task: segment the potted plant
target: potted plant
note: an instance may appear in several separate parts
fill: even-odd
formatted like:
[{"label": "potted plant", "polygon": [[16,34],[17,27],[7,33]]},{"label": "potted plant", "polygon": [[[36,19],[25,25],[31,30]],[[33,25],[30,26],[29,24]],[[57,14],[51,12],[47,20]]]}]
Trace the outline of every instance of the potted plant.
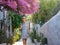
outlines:
[{"label": "potted plant", "polygon": [[47,42],[47,38],[44,37],[41,41],[42,42],[41,45],[47,45],[48,43]]},{"label": "potted plant", "polygon": [[37,34],[36,36],[37,44],[38,45],[40,45],[41,40],[41,36]]},{"label": "potted plant", "polygon": [[40,32],[40,34],[37,34],[35,29],[32,30],[34,31],[30,33],[30,37],[33,43],[35,43],[37,45],[43,45],[47,44],[47,38],[45,38],[43,34]]},{"label": "potted plant", "polygon": [[36,43],[34,44],[38,45],[38,42],[40,45],[41,36],[37,34],[35,29],[34,27],[33,32],[30,33],[30,37],[33,43]]},{"label": "potted plant", "polygon": [[36,31],[37,30],[33,29],[33,32],[30,33],[30,37],[33,43],[37,42],[36,41]]}]

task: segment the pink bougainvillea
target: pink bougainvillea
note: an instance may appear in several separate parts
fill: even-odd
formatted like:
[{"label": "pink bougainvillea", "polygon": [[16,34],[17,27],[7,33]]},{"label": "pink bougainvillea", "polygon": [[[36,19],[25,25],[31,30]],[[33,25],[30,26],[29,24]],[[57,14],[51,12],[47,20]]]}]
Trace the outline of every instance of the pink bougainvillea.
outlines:
[{"label": "pink bougainvillea", "polygon": [[0,4],[3,5],[3,6],[8,8],[8,7],[22,15],[27,14],[32,14],[38,10],[39,6],[39,0],[0,0]]}]

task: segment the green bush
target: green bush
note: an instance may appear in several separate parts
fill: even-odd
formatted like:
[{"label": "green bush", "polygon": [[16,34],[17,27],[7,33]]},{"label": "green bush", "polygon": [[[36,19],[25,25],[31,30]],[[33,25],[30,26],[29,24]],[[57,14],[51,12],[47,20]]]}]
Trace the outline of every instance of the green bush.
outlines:
[{"label": "green bush", "polygon": [[7,38],[7,43],[12,44],[19,40],[20,40],[21,36],[21,31],[16,31],[15,29],[15,34],[14,35]]},{"label": "green bush", "polygon": [[4,38],[5,34],[4,30],[1,30],[0,28],[0,43],[4,43],[5,41],[5,36]]},{"label": "green bush", "polygon": [[21,39],[19,38],[21,38],[19,34],[17,34],[13,36],[13,42],[15,42],[19,40]]},{"label": "green bush", "polygon": [[7,43],[13,44],[11,43],[13,43],[13,41],[12,37],[8,37],[10,38],[7,38]]},{"label": "green bush", "polygon": [[21,35],[17,34],[11,37],[7,38],[7,43],[13,44],[14,43],[19,40],[20,40],[20,36]]},{"label": "green bush", "polygon": [[20,40],[21,38],[21,30],[17,29],[16,28],[14,35],[12,39],[13,41],[13,43]]}]

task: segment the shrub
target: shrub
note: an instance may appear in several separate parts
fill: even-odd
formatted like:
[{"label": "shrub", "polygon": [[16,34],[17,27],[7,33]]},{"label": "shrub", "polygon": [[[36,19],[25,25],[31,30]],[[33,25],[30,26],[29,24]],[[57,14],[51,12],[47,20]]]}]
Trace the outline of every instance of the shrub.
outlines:
[{"label": "shrub", "polygon": [[1,30],[0,28],[0,43],[4,43],[5,41],[5,36],[4,38],[5,34],[4,30]]}]

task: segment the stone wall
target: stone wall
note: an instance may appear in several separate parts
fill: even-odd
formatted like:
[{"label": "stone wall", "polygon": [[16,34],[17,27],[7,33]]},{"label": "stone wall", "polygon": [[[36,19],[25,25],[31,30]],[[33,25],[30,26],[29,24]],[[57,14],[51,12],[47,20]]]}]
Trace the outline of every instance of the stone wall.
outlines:
[{"label": "stone wall", "polygon": [[60,45],[60,10],[58,13],[47,22],[42,26],[40,32],[45,33],[43,34],[47,37],[48,41],[48,45]]}]

